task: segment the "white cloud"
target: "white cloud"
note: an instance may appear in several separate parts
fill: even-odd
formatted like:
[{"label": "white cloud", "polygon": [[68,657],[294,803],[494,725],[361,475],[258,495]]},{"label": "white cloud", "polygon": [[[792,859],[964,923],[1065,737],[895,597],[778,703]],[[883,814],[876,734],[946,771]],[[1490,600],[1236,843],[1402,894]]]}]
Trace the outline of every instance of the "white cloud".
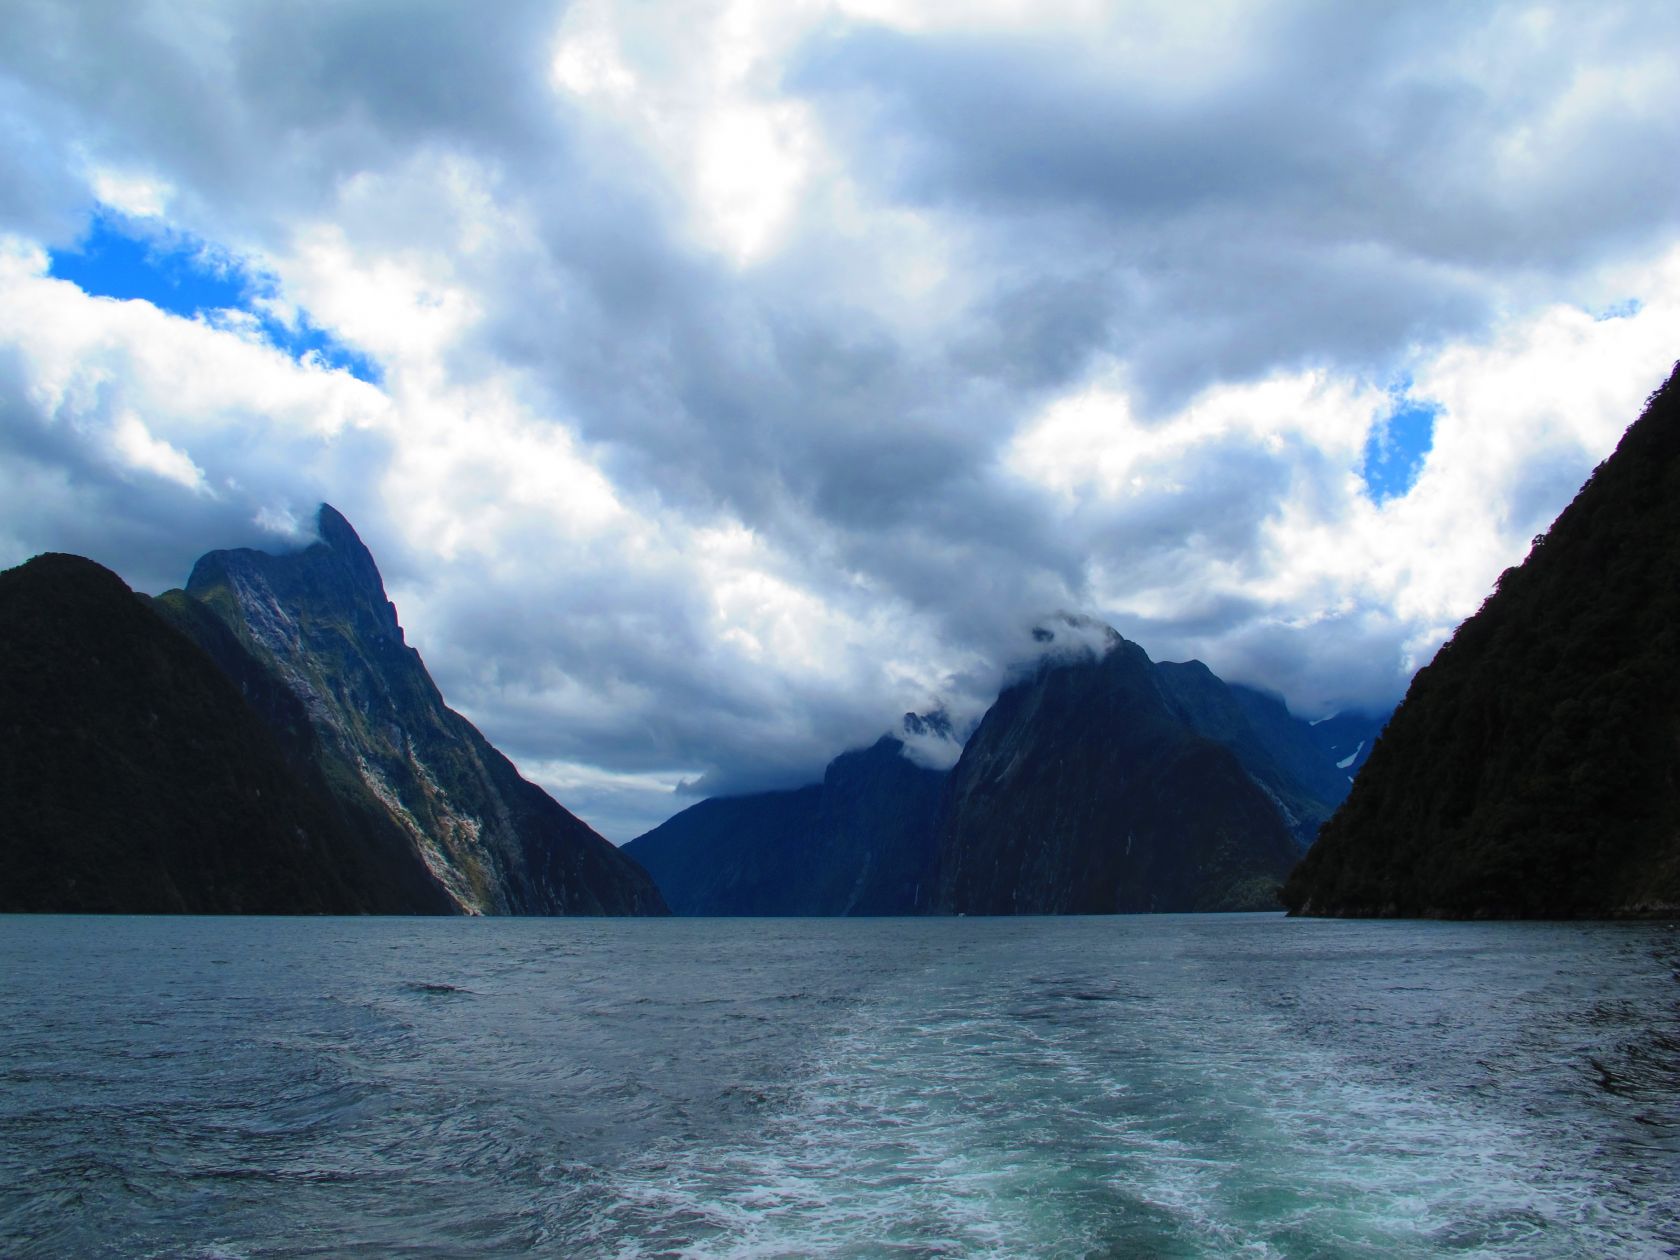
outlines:
[{"label": "white cloud", "polygon": [[[1157,652],[1201,656],[1235,677],[1283,689],[1302,707],[1383,699],[1483,600],[1501,569],[1518,561],[1616,441],[1680,346],[1680,254],[1670,252],[1647,267],[1634,313],[1603,319],[1573,306],[1551,306],[1492,330],[1487,340],[1456,342],[1415,363],[1411,396],[1439,404],[1433,444],[1411,491],[1378,507],[1364,494],[1359,472],[1366,432],[1388,406],[1385,394],[1309,374],[1217,389],[1181,412],[1146,426],[1134,421],[1123,393],[1099,386],[1053,405],[1010,449],[1014,468],[1057,491],[1070,528],[1166,498],[1181,506],[1167,514],[1176,531],[1154,541],[1144,570],[1114,565],[1099,580],[1099,602],[1121,622],[1158,627]],[[1246,508],[1221,497],[1222,484],[1200,457],[1248,458],[1246,477],[1273,479],[1282,492],[1254,503],[1234,555],[1219,551],[1201,531]],[[1364,668],[1339,673],[1334,639],[1363,642],[1374,610],[1382,610],[1380,635]],[[1302,639],[1303,659],[1287,674],[1257,644],[1275,643],[1281,633]],[[1197,609],[1223,595],[1246,612],[1199,627]],[[1309,646],[1316,638],[1333,667],[1316,671]]]},{"label": "white cloud", "polygon": [[129,467],[158,475],[197,492],[206,491],[204,472],[185,452],[154,436],[133,411],[123,411],[116,416],[110,431],[111,446]]},{"label": "white cloud", "polygon": [[144,172],[114,170],[107,168],[93,168],[87,176],[98,201],[122,214],[139,218],[156,218],[164,215],[174,195],[174,188],[169,182]]},{"label": "white cloud", "polygon": [[[219,521],[233,542],[246,542],[254,524],[271,534],[274,525],[312,507],[315,487],[343,461],[353,466],[374,453],[367,440],[388,437],[392,409],[384,394],[344,373],[302,366],[272,347],[215,324],[166,314],[146,302],[89,297],[72,284],[46,277],[46,256],[14,241],[0,252],[0,345],[6,346],[6,402],[0,437],[17,468],[65,479],[64,492],[43,503],[28,495],[11,532],[24,552],[49,548],[55,538],[103,532],[108,542],[88,550],[152,589],[181,582],[205,539],[168,535],[168,520],[180,516],[204,529]],[[181,503],[142,483],[127,490],[136,473],[161,479],[188,494]],[[100,468],[112,469],[119,482],[103,482]],[[111,518],[100,528],[90,520],[103,514]]]}]

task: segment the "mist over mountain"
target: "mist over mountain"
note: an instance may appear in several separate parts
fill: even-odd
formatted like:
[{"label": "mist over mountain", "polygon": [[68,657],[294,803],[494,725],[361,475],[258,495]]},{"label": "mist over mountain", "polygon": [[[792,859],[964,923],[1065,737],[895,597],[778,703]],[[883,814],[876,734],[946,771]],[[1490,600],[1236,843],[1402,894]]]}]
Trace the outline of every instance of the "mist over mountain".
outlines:
[{"label": "mist over mountain", "polygon": [[[787,914],[1042,913],[1273,908],[1281,877],[1347,792],[1349,777],[1332,752],[1336,744],[1271,696],[1226,684],[1199,662],[1153,664],[1139,648],[1093,618],[1060,614],[1035,629],[1030,653],[1006,672],[1007,685],[964,745],[943,713],[905,716],[897,731],[831,762],[822,783],[792,790],[710,799],[691,807],[625,846],[652,873],[675,912],[685,914]],[[1349,715],[1340,726],[1350,731],[1381,723]]]},{"label": "mist over mountain", "polygon": [[1506,570],[1485,602],[1417,676],[1342,807],[1289,880],[1284,899],[1300,914],[1480,917],[1553,917],[1671,914],[1680,906],[1680,501],[1680,372],[1678,365],[1616,447],[1518,567]]}]

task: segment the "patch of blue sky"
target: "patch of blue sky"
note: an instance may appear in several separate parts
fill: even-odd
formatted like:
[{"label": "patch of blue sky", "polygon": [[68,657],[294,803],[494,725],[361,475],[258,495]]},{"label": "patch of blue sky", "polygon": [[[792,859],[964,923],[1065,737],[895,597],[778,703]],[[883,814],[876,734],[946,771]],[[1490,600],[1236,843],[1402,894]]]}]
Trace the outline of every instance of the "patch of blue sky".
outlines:
[{"label": "patch of blue sky", "polygon": [[280,295],[277,279],[210,243],[187,235],[154,230],[148,225],[101,211],[93,216],[87,232],[74,248],[49,252],[49,275],[73,283],[90,295],[126,300],[141,299],[173,314],[219,324],[238,323],[296,360],[310,359],[330,369],[339,369],[375,385],[382,379],[377,364],[312,323],[301,309],[290,322],[275,316],[275,301]]},{"label": "patch of blue sky", "polygon": [[1392,395],[1393,405],[1389,413],[1372,427],[1364,449],[1362,471],[1368,496],[1378,505],[1406,495],[1415,484],[1433,442],[1435,422],[1441,410],[1437,403],[1411,398],[1403,386]]},{"label": "patch of blue sky", "polygon": [[1630,297],[1593,313],[1593,318],[1597,321],[1601,322],[1614,319],[1629,318],[1640,313],[1644,305],[1640,299]]}]

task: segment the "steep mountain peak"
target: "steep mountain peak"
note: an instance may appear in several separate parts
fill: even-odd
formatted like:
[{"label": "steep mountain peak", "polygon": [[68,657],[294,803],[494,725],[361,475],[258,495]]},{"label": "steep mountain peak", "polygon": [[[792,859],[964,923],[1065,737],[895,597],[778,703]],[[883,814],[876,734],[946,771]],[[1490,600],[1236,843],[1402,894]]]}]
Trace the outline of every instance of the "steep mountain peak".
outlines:
[{"label": "steep mountain peak", "polygon": [[302,550],[277,554],[246,548],[212,551],[197,561],[186,584],[187,593],[217,608],[232,625],[242,618],[254,639],[278,653],[296,646],[298,617],[346,622],[357,637],[369,643],[384,641],[404,642],[395,607],[388,600],[376,562],[347,519],[325,502],[317,510],[318,540]]},{"label": "steep mountain peak", "polygon": [[316,520],[317,538],[328,545],[345,544],[366,550],[355,530],[346,517],[330,504],[323,502],[317,507]]},{"label": "steep mountain peak", "polygon": [[[330,797],[325,781],[294,755],[303,745],[294,734],[265,724],[263,697],[244,686],[261,668],[226,634],[222,661],[203,650],[173,616],[170,601],[138,599],[115,573],[80,557],[50,553],[0,575],[0,813],[0,910],[149,913],[434,912],[449,908],[440,888],[409,865],[388,862]],[[222,667],[238,657],[249,672]]]},{"label": "steep mountain peak", "polygon": [[317,510],[317,534],[319,541],[302,553],[318,562],[327,558],[349,578],[384,599],[383,583],[371,553],[348,520],[330,504],[322,503]]},{"label": "steep mountain peak", "polygon": [[664,909],[646,874],[526,779],[464,717],[447,708],[418,654],[403,642],[403,632],[372,556],[344,515],[323,503],[317,513],[318,541],[299,551],[278,555],[247,549],[211,552],[195,564],[186,592],[216,615],[242,644],[268,666],[301,703],[318,734],[337,781],[404,834],[413,852],[459,908],[471,913],[658,913]]},{"label": "steep mountain peak", "polygon": [[[1201,734],[1173,701],[1166,682],[1141,647],[1090,619],[1063,618],[1038,639],[1052,649],[1006,687],[968,742],[948,781],[938,843],[939,907],[963,913],[1102,913],[1125,911],[1265,908],[1297,851],[1278,809],[1231,749]],[[1074,650],[1057,652],[1066,638]]]}]

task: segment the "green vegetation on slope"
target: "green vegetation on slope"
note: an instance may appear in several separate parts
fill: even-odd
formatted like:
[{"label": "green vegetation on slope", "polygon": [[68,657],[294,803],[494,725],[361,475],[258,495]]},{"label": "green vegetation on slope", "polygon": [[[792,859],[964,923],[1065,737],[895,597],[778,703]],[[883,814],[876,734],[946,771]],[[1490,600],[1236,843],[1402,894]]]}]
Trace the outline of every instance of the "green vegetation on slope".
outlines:
[{"label": "green vegetation on slope", "polygon": [[346,912],[447,907],[435,888],[430,901],[393,906],[392,892],[354,860],[351,841],[330,802],[294,770],[272,732],[212,660],[155,614],[110,571],[79,557],[49,554],[0,574],[0,903],[2,911],[255,913]]},{"label": "green vegetation on slope", "polygon": [[1679,367],[1520,567],[1505,571],[1494,592],[1416,678],[1345,802],[1286,884],[1285,902],[1294,913],[1476,917],[1571,917],[1673,913],[1680,908],[1680,371]]}]

